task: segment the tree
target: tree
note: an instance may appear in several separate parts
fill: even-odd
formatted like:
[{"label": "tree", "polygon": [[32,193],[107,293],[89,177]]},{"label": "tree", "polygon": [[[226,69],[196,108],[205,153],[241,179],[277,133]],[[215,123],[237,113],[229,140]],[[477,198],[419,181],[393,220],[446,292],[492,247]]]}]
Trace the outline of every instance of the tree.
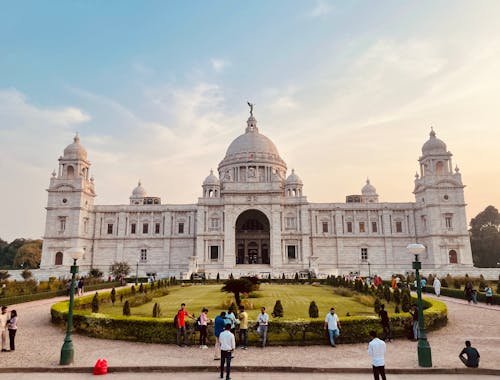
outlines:
[{"label": "tree", "polygon": [[239,307],[241,303],[240,293],[250,293],[252,290],[252,283],[247,279],[242,278],[242,279],[232,279],[227,280],[223,287],[222,286],[221,291],[229,293],[233,293],[235,298],[236,303]]},{"label": "tree", "polygon": [[39,268],[41,260],[42,244],[42,240],[31,240],[26,242],[18,248],[15,254],[13,262],[13,268],[23,268],[34,269]]},{"label": "tree", "polygon": [[309,308],[309,317],[312,318],[318,318],[319,312],[318,308],[315,302],[316,301],[311,301]]},{"label": "tree", "polygon": [[99,311],[99,302],[98,293],[96,292],[92,300],[91,306],[92,308],[92,312],[94,313],[98,313]]},{"label": "tree", "polygon": [[0,281],[2,281],[7,280],[10,276],[11,275],[7,272],[9,271],[0,271]]},{"label": "tree", "polygon": [[284,312],[283,307],[280,300],[277,300],[275,304],[273,309],[272,316],[275,318],[280,318],[284,316]]},{"label": "tree", "polygon": [[500,260],[500,231],[499,227],[500,223],[500,215],[497,209],[491,205],[487,207],[474,218],[471,219],[470,226],[470,237],[473,260],[475,266],[480,267],[497,267]]},{"label": "tree", "polygon": [[28,269],[24,269],[21,274],[22,278],[23,276],[24,281],[27,281],[33,277],[33,276],[32,272]]},{"label": "tree", "polygon": [[115,279],[124,278],[130,273],[131,269],[128,263],[126,262],[115,262],[109,267],[109,271]]},{"label": "tree", "polygon": [[6,245],[3,244],[6,243],[2,240],[0,243],[0,247],[4,246],[3,247],[0,252],[0,266],[5,266],[12,267],[14,260],[16,254],[18,250],[27,240],[20,238],[20,239],[16,239],[10,243]]},{"label": "tree", "polygon": [[103,276],[103,272],[102,272],[96,268],[91,268],[88,274],[91,278],[95,278],[97,279],[102,277]]}]

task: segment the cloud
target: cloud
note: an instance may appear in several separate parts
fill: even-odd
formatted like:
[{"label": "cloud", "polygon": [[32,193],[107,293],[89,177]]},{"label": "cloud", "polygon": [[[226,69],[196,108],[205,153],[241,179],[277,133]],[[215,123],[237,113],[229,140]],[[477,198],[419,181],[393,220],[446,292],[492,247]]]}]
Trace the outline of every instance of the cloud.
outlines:
[{"label": "cloud", "polygon": [[332,7],[327,3],[323,0],[317,0],[314,8],[308,12],[308,16],[311,18],[315,18],[322,17],[328,14],[332,11]]},{"label": "cloud", "polygon": [[219,73],[223,71],[229,66],[232,64],[228,61],[223,59],[217,58],[212,58],[210,61],[213,70]]}]

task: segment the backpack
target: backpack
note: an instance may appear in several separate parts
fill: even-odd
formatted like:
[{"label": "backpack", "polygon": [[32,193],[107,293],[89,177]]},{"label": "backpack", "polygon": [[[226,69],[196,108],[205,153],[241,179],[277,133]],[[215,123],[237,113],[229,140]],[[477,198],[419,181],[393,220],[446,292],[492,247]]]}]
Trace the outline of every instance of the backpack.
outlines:
[{"label": "backpack", "polygon": [[201,316],[199,316],[194,324],[194,330],[196,331],[200,331],[201,329]]}]

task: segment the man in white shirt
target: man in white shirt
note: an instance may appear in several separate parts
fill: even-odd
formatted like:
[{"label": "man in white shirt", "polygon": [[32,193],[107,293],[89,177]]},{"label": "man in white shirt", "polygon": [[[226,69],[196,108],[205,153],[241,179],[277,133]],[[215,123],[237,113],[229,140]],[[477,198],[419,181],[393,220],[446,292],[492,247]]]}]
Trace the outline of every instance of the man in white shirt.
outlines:
[{"label": "man in white shirt", "polygon": [[330,339],[330,343],[332,347],[336,347],[335,342],[335,338],[339,336],[340,332],[340,322],[338,317],[335,311],[334,307],[331,307],[330,312],[326,315],[325,319],[324,328],[328,330],[329,337]]},{"label": "man in white shirt", "polygon": [[372,330],[369,333],[372,339],[368,346],[368,354],[371,358],[372,365],[374,377],[375,380],[379,380],[379,375],[381,376],[382,380],[386,380],[385,371],[385,359],[386,345],[384,341],[380,340],[377,336],[376,332]]},{"label": "man in white shirt", "polygon": [[231,324],[227,323],[225,329],[219,336],[219,340],[221,349],[221,353],[220,378],[223,378],[224,368],[226,362],[226,380],[230,380],[230,368],[232,353],[235,349],[235,338],[233,334],[230,330],[231,330]]},{"label": "man in white shirt", "polygon": [[264,348],[266,344],[267,338],[268,329],[269,317],[267,313],[265,311],[265,307],[261,307],[261,312],[258,317],[257,321],[258,323],[258,327],[257,331],[261,338],[262,342],[262,348]]},{"label": "man in white shirt", "polygon": [[8,320],[7,307],[2,305],[1,309],[0,320],[0,330],[2,345],[2,350],[0,351],[4,352],[8,351],[7,349],[8,341],[9,337],[7,328]]}]

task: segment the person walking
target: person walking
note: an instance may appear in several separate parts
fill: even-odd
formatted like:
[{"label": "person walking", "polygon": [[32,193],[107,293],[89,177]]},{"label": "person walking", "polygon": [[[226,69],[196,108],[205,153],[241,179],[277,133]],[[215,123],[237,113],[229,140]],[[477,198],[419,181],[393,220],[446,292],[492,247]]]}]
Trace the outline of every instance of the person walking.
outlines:
[{"label": "person walking", "polygon": [[441,283],[438,277],[437,276],[434,278],[433,285],[435,293],[438,297],[440,297]]},{"label": "person walking", "polygon": [[265,311],[265,307],[261,307],[261,312],[258,316],[258,317],[257,321],[258,325],[257,331],[261,339],[262,347],[263,348],[266,346],[268,330],[269,321],[269,317],[267,313]]},{"label": "person walking", "polygon": [[224,330],[226,325],[225,320],[226,313],[223,311],[217,316],[216,317],[214,321],[214,329],[215,343],[214,360],[219,360],[220,358],[219,354],[220,354],[221,347],[220,349],[220,343],[219,339],[220,335]]},{"label": "person walking", "polygon": [[[181,303],[181,307],[178,311],[176,316],[177,320],[177,345],[180,346],[187,346],[188,343],[187,336],[185,317],[188,317],[192,319],[195,319],[195,317],[187,312],[187,310],[185,310],[185,303]],[[181,336],[183,336],[183,344],[181,344]]]},{"label": "person walking", "polygon": [[246,311],[244,310],[244,306],[240,304],[238,318],[240,322],[239,329],[239,347],[246,350],[248,347],[248,315]]},{"label": "person walking", "polygon": [[232,354],[235,349],[235,339],[234,335],[231,331],[231,325],[226,323],[225,330],[220,334],[219,338],[221,350],[220,353],[221,362],[220,367],[220,378],[224,378],[224,366],[226,366],[226,380],[231,380],[230,373],[230,369]]},{"label": "person walking", "polygon": [[330,312],[326,314],[325,318],[324,329],[329,331],[328,332],[329,337],[330,341],[330,345],[333,347],[336,347],[335,340],[335,338],[339,336],[340,334],[340,322],[338,317],[336,313],[335,312],[335,308],[331,306]]},{"label": "person walking", "polygon": [[485,288],[486,304],[492,305],[493,303],[493,293],[491,288],[488,284]]},{"label": "person walking", "polygon": [[413,336],[415,341],[418,340],[418,328],[419,318],[417,305],[413,304],[410,313],[412,315],[413,323]]},{"label": "person walking", "polygon": [[371,358],[372,370],[373,370],[374,380],[379,380],[380,376],[384,380],[386,380],[385,369],[385,360],[386,344],[381,340],[377,337],[377,333],[373,330],[369,332],[371,339],[368,345],[368,354]]},{"label": "person walking", "polygon": [[388,340],[390,342],[392,338],[392,332],[390,326],[390,322],[387,311],[385,309],[385,305],[381,303],[379,314],[380,319],[381,317],[381,324],[383,328],[383,333],[382,340],[384,341]]},{"label": "person walking", "polygon": [[466,298],[469,304],[472,300],[472,296],[473,288],[472,282],[469,281],[465,286],[464,290]]},{"label": "person walking", "polygon": [[10,318],[8,321],[8,326],[7,324],[9,335],[10,351],[14,351],[15,349],[15,337],[17,330],[17,314],[16,310],[12,310],[10,313]]},{"label": "person walking", "polygon": [[[464,342],[466,347],[460,352],[459,357],[466,367],[476,368],[480,365],[479,364],[480,355],[476,348],[475,348],[471,346],[471,342],[468,340]],[[466,355],[467,357],[463,356]]]},{"label": "person walking", "polygon": [[199,342],[201,350],[202,349],[208,349],[208,346],[206,345],[207,337],[207,332],[208,324],[210,320],[207,315],[208,311],[208,309],[207,308],[203,308],[199,318],[200,337]]},{"label": "person walking", "polygon": [[80,278],[77,285],[77,292],[78,296],[82,296],[84,291],[84,279],[82,278]]},{"label": "person walking", "polygon": [[1,310],[0,319],[0,328],[1,338],[2,348],[2,352],[7,352],[7,339],[8,333],[7,329],[8,321],[7,307],[6,306],[2,306]]}]

